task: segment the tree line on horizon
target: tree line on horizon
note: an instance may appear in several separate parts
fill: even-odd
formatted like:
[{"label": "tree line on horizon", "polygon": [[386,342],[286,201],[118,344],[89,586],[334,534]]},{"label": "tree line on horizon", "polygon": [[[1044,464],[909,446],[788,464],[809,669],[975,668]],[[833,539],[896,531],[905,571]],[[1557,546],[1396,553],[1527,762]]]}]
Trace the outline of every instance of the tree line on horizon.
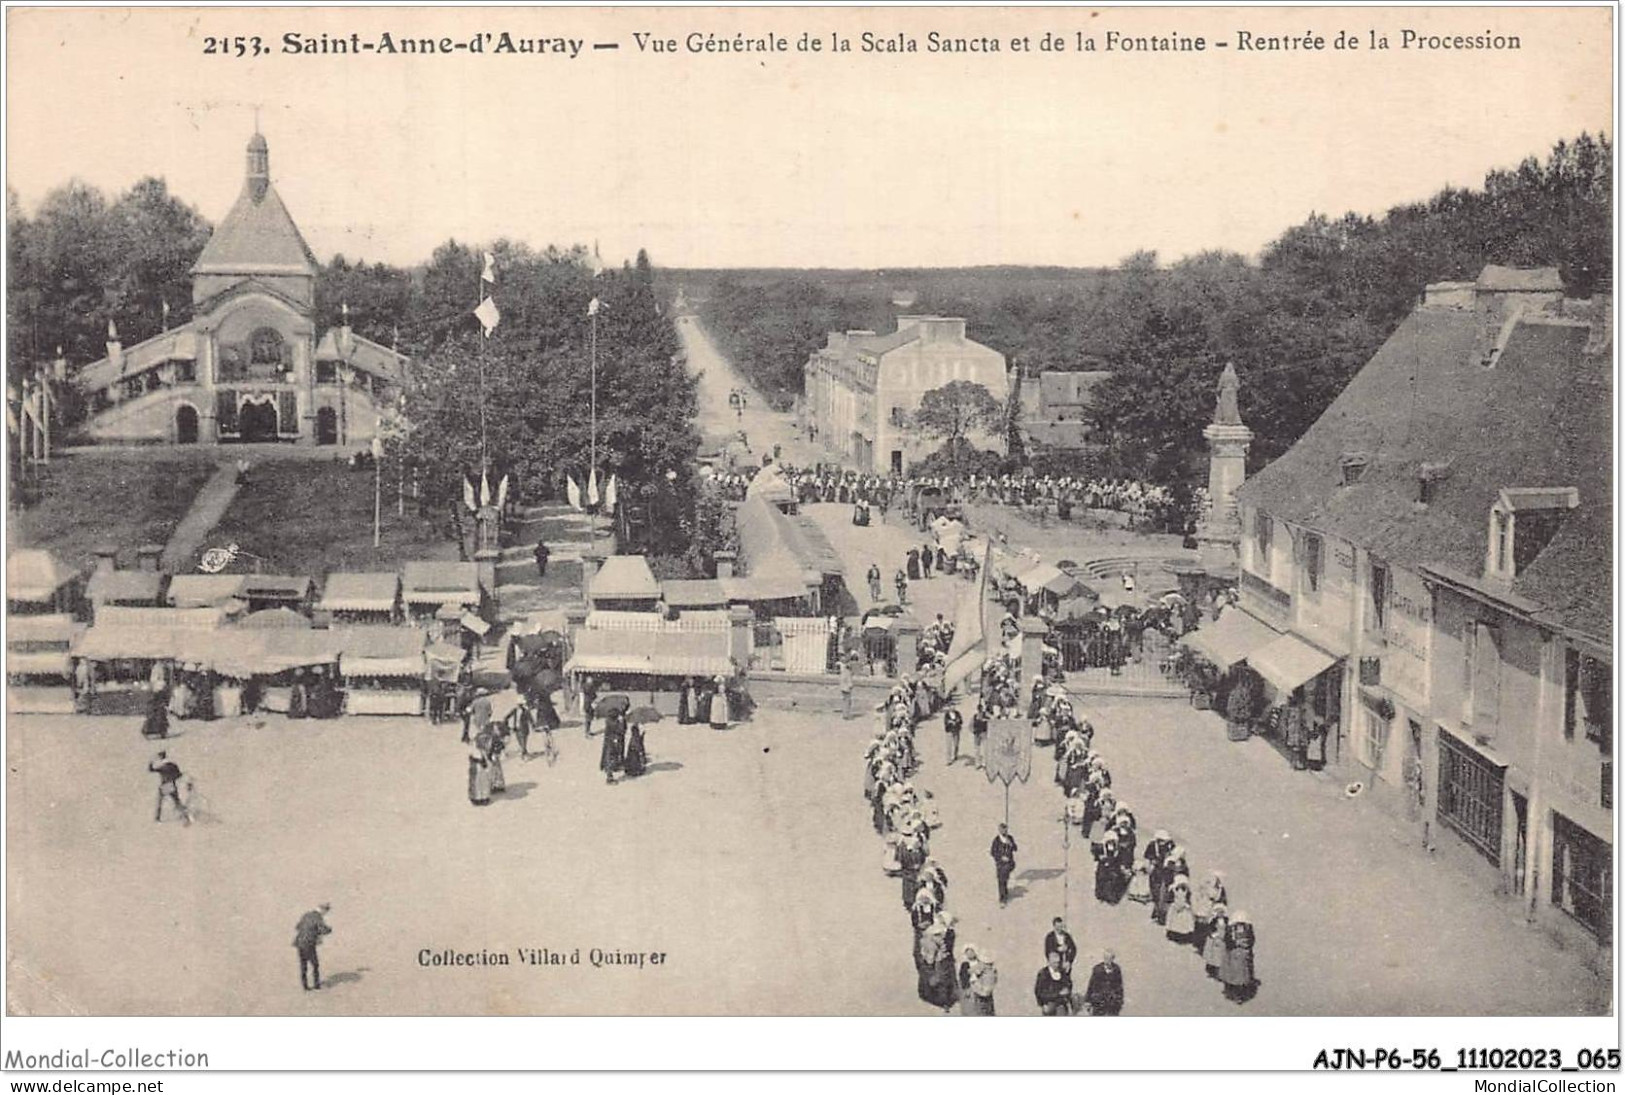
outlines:
[{"label": "tree line on horizon", "polygon": [[[1612,282],[1612,147],[1607,135],[1584,135],[1556,144],[1544,160],[1531,156],[1515,168],[1490,171],[1479,189],[1446,187],[1426,200],[1398,206],[1381,216],[1315,214],[1282,233],[1255,259],[1216,249],[1163,265],[1153,252],[1136,252],[1112,270],[1043,271],[1024,278],[1003,267],[946,280],[903,270],[866,280],[845,272],[723,272],[695,280],[694,305],[720,347],[778,407],[788,409],[801,393],[803,365],[831,330],[865,329],[887,334],[901,311],[964,316],[969,337],[999,350],[1024,377],[1050,370],[1109,370],[1113,376],[1094,387],[1093,426],[1104,448],[1081,462],[1086,473],[1143,476],[1168,483],[1195,482],[1206,467],[1200,431],[1209,422],[1218,374],[1231,361],[1242,378],[1241,411],[1256,434],[1251,457],[1262,464],[1286,451],[1316,419],[1411,310],[1431,281],[1475,278],[1486,264],[1557,267],[1572,298],[1609,293]],[[892,305],[892,286],[918,290],[908,307]]]}]

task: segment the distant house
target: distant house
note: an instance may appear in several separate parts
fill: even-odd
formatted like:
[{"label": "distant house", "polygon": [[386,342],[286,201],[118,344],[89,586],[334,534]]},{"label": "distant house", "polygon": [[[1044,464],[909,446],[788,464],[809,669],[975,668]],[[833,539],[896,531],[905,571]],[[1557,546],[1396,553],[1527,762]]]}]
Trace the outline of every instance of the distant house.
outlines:
[{"label": "distant house", "polygon": [[[804,386],[808,419],[826,445],[850,457],[857,466],[883,474],[902,474],[907,466],[935,452],[939,440],[921,434],[910,422],[926,393],[960,379],[981,385],[1001,402],[1009,391],[1005,355],[967,338],[963,318],[900,314],[895,332],[883,336],[869,331],[829,332],[827,345],[813,352],[805,366]],[[996,429],[970,439],[980,447],[1003,451],[1002,431]]]},{"label": "distant house", "polygon": [[1029,443],[1056,449],[1071,450],[1086,448],[1092,440],[1091,408],[1093,392],[1100,383],[1112,375],[1108,370],[1046,371],[1035,381],[1024,382],[1022,386],[1022,428]]}]

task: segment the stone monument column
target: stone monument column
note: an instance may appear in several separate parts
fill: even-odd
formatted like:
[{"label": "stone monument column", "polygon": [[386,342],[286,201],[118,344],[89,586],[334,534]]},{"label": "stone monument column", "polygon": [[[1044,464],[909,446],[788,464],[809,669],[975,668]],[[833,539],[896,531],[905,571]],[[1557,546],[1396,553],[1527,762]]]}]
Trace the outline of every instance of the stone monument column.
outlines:
[{"label": "stone monument column", "polygon": [[1233,364],[1226,364],[1218,385],[1218,398],[1213,422],[1203,430],[1210,449],[1209,504],[1198,525],[1197,537],[1202,565],[1212,577],[1235,576],[1239,571],[1239,544],[1243,532],[1234,494],[1246,477],[1246,456],[1254,433],[1241,422],[1237,403],[1238,379]]}]

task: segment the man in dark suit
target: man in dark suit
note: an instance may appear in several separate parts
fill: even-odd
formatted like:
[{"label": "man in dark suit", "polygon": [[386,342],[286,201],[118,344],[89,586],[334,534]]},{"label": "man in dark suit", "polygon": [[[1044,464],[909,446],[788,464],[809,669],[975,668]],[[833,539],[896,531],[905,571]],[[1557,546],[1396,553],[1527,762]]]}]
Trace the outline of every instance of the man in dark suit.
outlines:
[{"label": "man in dark suit", "polygon": [[1090,1014],[1100,1016],[1120,1016],[1124,1001],[1124,988],[1121,968],[1116,965],[1114,951],[1106,950],[1103,955],[1103,960],[1093,968],[1084,998]]},{"label": "man in dark suit", "polygon": [[1052,922],[1052,929],[1044,938],[1044,952],[1046,956],[1052,953],[1060,954],[1063,970],[1070,974],[1077,957],[1078,949],[1075,941],[1066,930],[1063,919],[1056,916]]},{"label": "man in dark suit", "polygon": [[1008,901],[1008,883],[1015,866],[1016,843],[1011,835],[1007,824],[1000,823],[997,834],[990,845],[990,854],[995,866],[1000,904],[1005,905]]},{"label": "man in dark suit", "polygon": [[321,988],[320,968],[317,948],[323,937],[332,931],[325,921],[324,914],[330,910],[330,903],[322,903],[317,910],[308,912],[301,917],[296,926],[296,934],[293,944],[299,953],[301,984],[306,991]]},{"label": "man in dark suit", "polygon": [[963,716],[958,710],[949,706],[944,713],[944,728],[947,740],[947,763],[951,765],[955,764],[959,757],[960,740],[963,727]]},{"label": "man in dark suit", "polygon": [[1046,966],[1039,971],[1035,983],[1035,998],[1042,1014],[1046,1016],[1060,1016],[1072,1014],[1072,1001],[1073,985],[1069,974],[1062,968],[1059,954],[1052,952],[1046,956]]}]

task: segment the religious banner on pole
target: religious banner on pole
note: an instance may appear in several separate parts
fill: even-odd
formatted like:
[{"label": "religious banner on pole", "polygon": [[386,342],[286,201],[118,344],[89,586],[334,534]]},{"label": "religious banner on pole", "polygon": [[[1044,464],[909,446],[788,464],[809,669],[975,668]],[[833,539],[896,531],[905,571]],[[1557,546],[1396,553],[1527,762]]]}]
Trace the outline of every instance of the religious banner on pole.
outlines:
[{"label": "religious banner on pole", "polygon": [[1033,740],[1031,723],[1024,719],[1003,718],[990,720],[985,751],[985,771],[989,782],[1002,781],[1007,787],[1016,779],[1026,783],[1031,773]]}]

